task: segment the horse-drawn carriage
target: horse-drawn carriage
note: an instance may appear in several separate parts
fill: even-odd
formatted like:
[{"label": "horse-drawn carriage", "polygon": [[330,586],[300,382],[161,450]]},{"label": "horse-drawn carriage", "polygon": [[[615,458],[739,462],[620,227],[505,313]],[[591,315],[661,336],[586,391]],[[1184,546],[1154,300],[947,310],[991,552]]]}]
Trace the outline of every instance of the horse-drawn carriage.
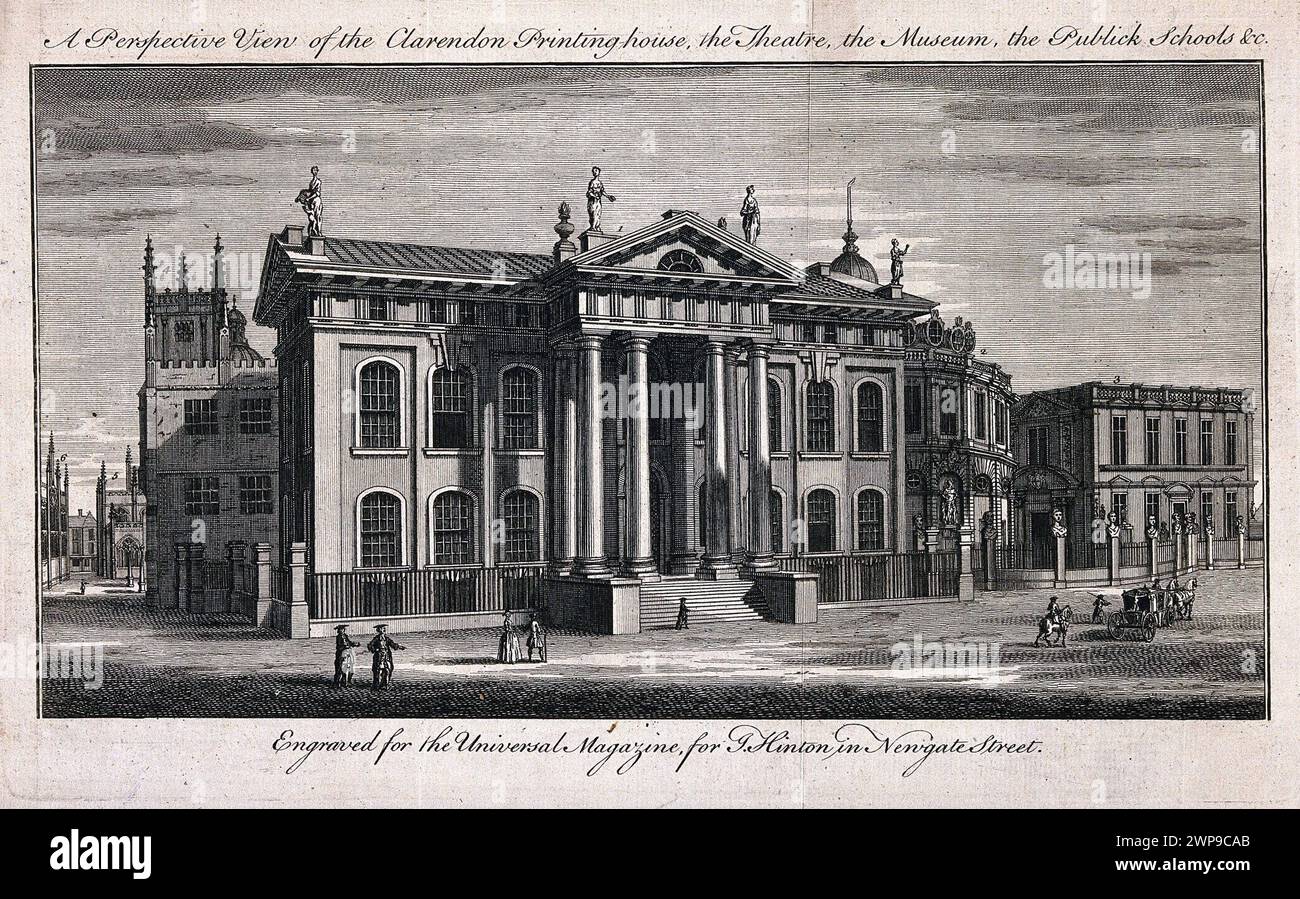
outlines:
[{"label": "horse-drawn carriage", "polygon": [[1187,588],[1180,587],[1176,579],[1172,579],[1167,586],[1162,587],[1157,579],[1151,584],[1126,590],[1122,592],[1123,608],[1110,613],[1106,618],[1107,631],[1112,638],[1117,639],[1123,636],[1132,635],[1146,642],[1152,642],[1157,628],[1170,626],[1177,620],[1191,620],[1197,582],[1194,578]]}]

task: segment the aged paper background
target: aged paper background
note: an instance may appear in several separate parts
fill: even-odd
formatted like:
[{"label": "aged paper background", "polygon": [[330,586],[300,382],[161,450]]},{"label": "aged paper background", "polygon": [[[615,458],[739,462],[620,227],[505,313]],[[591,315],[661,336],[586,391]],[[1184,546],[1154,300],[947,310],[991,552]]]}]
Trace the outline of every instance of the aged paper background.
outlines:
[{"label": "aged paper background", "polygon": [[[0,679],[0,805],[280,806],[433,805],[1077,806],[1082,807],[1295,805],[1300,628],[1292,601],[1296,556],[1295,272],[1298,259],[1296,204],[1297,14],[1289,2],[1064,2],[1039,5],[1011,4],[775,2],[551,3],[380,3],[183,2],[172,10],[144,2],[44,3],[3,0],[0,28],[0,122],[4,152],[0,188],[8,200],[0,225],[0,332],[3,343],[3,496],[0,613],[5,641],[32,640],[36,621],[32,486],[35,469],[29,64],[134,62],[134,51],[46,49],[76,28],[114,27],[127,34],[194,30],[225,34],[239,27],[310,36],[362,26],[381,38],[370,49],[325,52],[319,62],[592,62],[589,52],[512,49],[493,53],[388,50],[381,39],[401,24],[432,24],[439,34],[473,33],[483,24],[510,36],[527,26],[698,35],[716,25],[772,23],[783,34],[809,29],[838,37],[862,26],[893,35],[914,24],[933,32],[984,31],[998,38],[997,48],[713,51],[667,52],[651,49],[615,54],[616,61],[767,62],[815,59],[879,62],[1264,59],[1268,316],[1269,720],[1260,722],[1066,721],[881,721],[882,731],[929,730],[941,739],[995,734],[1007,741],[1041,740],[1044,751],[1033,755],[935,758],[904,778],[909,760],[871,756],[833,757],[733,753],[695,759],[675,772],[676,759],[646,757],[622,775],[607,767],[589,776],[590,760],[523,754],[471,756],[453,753],[375,759],[322,754],[291,775],[270,745],[286,727],[305,739],[362,739],[400,727],[415,740],[442,730],[444,722],[358,720],[38,720],[35,683],[17,678]],[[1187,22],[1204,31],[1252,29],[1266,40],[1253,46],[1136,48],[1009,48],[1004,38],[1026,25],[1045,35],[1068,23],[1084,29],[1097,22],[1146,23],[1148,33]],[[614,722],[584,721],[449,722],[484,733],[541,739],[606,732]],[[311,49],[283,52],[150,50],[146,63],[313,62]],[[722,739],[733,723],[676,721],[618,722],[618,732],[688,742],[703,732]],[[762,727],[828,740],[836,722],[761,722]],[[86,284],[86,325],[96,320],[95,284]],[[737,110],[732,128],[745,128],[745,110]]]}]

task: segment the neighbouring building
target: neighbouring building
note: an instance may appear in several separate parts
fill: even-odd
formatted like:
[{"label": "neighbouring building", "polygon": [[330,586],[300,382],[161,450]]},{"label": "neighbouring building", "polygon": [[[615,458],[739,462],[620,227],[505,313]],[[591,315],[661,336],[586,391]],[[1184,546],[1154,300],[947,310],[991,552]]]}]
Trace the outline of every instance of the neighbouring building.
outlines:
[{"label": "neighbouring building", "polygon": [[42,586],[48,586],[66,579],[70,570],[68,539],[68,514],[69,474],[67,466],[56,455],[53,433],[50,432],[46,460],[38,482],[40,521],[38,556],[40,560],[40,577]]},{"label": "neighbouring building", "polygon": [[1191,514],[1200,528],[1212,521],[1215,533],[1225,538],[1236,535],[1238,517],[1250,520],[1255,484],[1252,449],[1254,420],[1248,390],[1093,382],[1024,394],[1012,408],[1012,427],[1017,467],[1011,483],[1012,506],[1010,540],[1026,545],[1049,545],[1053,509],[1063,509],[1070,532],[1084,532],[1109,511],[1129,530],[1126,540],[1141,541],[1150,518],[1166,529],[1174,513],[1184,520]]},{"label": "neighbouring building", "polygon": [[94,574],[97,555],[97,521],[94,514],[87,514],[79,508],[75,516],[69,516],[69,536],[71,567],[72,572],[78,574]]},{"label": "neighbouring building", "polygon": [[140,486],[148,500],[147,535],[147,599],[153,605],[196,612],[226,611],[229,552],[242,561],[251,557],[253,543],[277,543],[277,457],[276,362],[265,360],[246,340],[246,318],[221,282],[222,248],[219,234],[213,252],[211,288],[191,290],[182,255],[178,289],[156,290],[152,240],[146,240],[144,271],[145,373],[139,393]]},{"label": "neighbouring building", "polygon": [[143,575],[146,546],[145,534],[146,502],[139,481],[139,468],[133,463],[132,450],[127,448],[123,468],[119,471],[110,472],[105,462],[101,462],[101,471],[96,484],[95,541],[96,551],[94,572],[101,577],[131,579],[137,582]]},{"label": "neighbouring building", "polygon": [[1006,535],[1013,461],[1009,410],[1013,401],[1009,375],[998,365],[975,357],[976,335],[972,324],[958,316],[950,326],[935,311],[929,319],[911,323],[904,332],[906,380],[903,399],[907,462],[906,483],[907,512],[918,550],[928,538],[947,548],[953,544],[961,527],[979,527],[989,512],[995,534]]},{"label": "neighbouring building", "polygon": [[[269,238],[254,321],[278,329],[280,565],[300,559],[308,571],[305,606],[290,629],[323,633],[338,619],[409,619],[429,611],[479,613],[521,569],[547,568],[556,602],[568,602],[565,584],[590,584],[590,595],[631,584],[665,602],[693,576],[719,596],[739,579],[790,566],[790,555],[825,560],[912,552],[914,514],[937,526],[948,501],[950,532],[972,529],[979,513],[1006,510],[1008,377],[997,368],[972,359],[973,333],[944,325],[937,345],[920,345],[937,304],[881,280],[858,251],[851,221],[838,259],[800,268],[692,211],[669,210],[657,221],[617,234],[588,229],[573,242],[568,206],[562,204],[551,253],[448,247],[314,234],[292,225]],[[450,608],[423,606],[436,584],[477,584]],[[956,390],[959,424],[953,433],[941,393]],[[907,386],[922,396],[916,422],[908,418]],[[601,628],[636,629],[636,622],[611,622],[607,606]]]}]

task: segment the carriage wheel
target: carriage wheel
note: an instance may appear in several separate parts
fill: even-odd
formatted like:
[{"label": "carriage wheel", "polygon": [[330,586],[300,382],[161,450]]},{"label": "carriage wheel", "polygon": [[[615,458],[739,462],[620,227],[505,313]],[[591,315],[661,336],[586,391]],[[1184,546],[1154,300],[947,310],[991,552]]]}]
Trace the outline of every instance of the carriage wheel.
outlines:
[{"label": "carriage wheel", "polygon": [[1143,641],[1149,643],[1154,640],[1156,629],[1154,625],[1150,623],[1146,625],[1141,634]]},{"label": "carriage wheel", "polygon": [[1112,614],[1107,621],[1107,630],[1111,639],[1119,639],[1119,629],[1117,625],[1117,620],[1115,614]]}]

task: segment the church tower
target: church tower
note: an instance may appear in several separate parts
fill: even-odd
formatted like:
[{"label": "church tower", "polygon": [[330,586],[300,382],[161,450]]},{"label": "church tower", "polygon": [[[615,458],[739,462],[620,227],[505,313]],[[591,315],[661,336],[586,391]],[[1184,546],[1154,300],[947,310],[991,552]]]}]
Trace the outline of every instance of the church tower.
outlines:
[{"label": "church tower", "polygon": [[159,292],[156,282],[157,273],[151,236],[147,236],[144,257],[145,319],[145,354],[147,362],[155,361],[171,364],[214,364],[223,358],[222,333],[225,327],[227,294],[221,283],[222,245],[218,234],[214,247],[212,285],[190,290],[190,264],[182,252],[176,264],[176,287],[168,286]]}]

